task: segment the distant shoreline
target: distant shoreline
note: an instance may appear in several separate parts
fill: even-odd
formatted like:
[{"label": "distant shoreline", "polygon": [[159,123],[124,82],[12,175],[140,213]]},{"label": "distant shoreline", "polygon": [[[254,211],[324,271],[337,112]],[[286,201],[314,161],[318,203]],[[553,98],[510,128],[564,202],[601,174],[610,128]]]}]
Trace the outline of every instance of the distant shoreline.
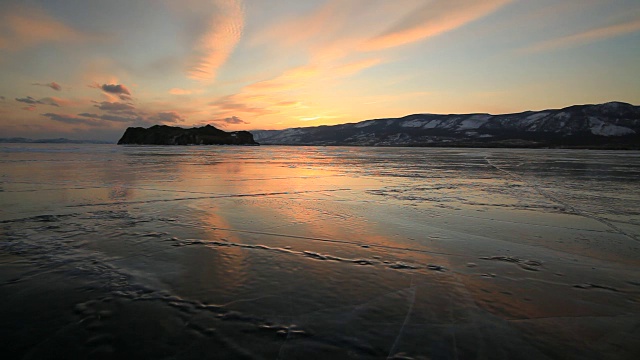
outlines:
[{"label": "distant shoreline", "polygon": [[75,140],[63,138],[49,139],[41,139],[19,138],[0,138],[0,143],[7,143],[30,144],[115,144],[114,141],[88,140]]},{"label": "distant shoreline", "polygon": [[[299,144],[260,144],[261,147],[339,147],[362,148],[427,148],[450,149],[508,149],[519,150],[523,149],[542,150],[582,150],[605,151],[640,151],[640,146],[621,146],[617,147],[609,146],[505,146],[500,146],[493,144],[489,146],[484,146],[477,144],[462,144],[456,145],[448,144],[404,145],[356,145],[352,144],[346,145],[333,144],[329,145]],[[0,139],[0,144],[61,144],[84,145],[117,145],[117,142],[103,141],[81,140],[70,140],[66,142],[52,141],[48,141],[48,139],[27,141],[5,141],[5,139]],[[254,145],[200,145],[196,144],[184,145],[158,145],[136,144],[125,144],[119,146],[130,147],[173,147],[180,148],[194,146],[210,147],[213,146],[242,146],[240,147],[248,146],[252,147]]]}]

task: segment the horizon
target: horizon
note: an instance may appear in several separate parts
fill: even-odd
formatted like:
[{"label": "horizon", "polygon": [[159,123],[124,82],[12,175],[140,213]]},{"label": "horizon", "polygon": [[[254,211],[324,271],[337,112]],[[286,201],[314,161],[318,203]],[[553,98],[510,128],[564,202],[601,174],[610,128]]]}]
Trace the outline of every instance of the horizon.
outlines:
[{"label": "horizon", "polygon": [[[489,113],[468,113],[464,114],[460,113],[442,113],[438,114],[432,113],[414,113],[396,117],[388,118],[363,119],[358,121],[345,123],[324,125],[315,125],[291,127],[292,128],[276,129],[277,130],[281,130],[305,128],[312,128],[322,126],[328,126],[354,124],[368,121],[372,121],[394,119],[400,119],[415,115],[430,115],[441,116],[464,115],[482,115],[499,116],[519,114],[530,112],[550,111],[559,110],[574,106],[587,106],[602,105],[612,103],[621,103],[633,106],[638,106],[638,105],[617,101],[609,101],[601,104],[575,104],[553,109],[549,109],[527,110],[510,113],[493,114]],[[27,138],[18,136],[12,137],[0,137],[0,139],[8,139],[15,138],[38,141],[41,140],[61,140],[84,141],[92,141],[117,142],[121,135],[116,138],[108,139],[74,138],[59,137],[51,138],[44,137],[36,138]],[[219,129],[230,132],[237,131],[273,131],[273,129],[268,130],[264,129],[229,130],[224,129],[224,127],[220,127],[215,124],[201,124],[194,126],[187,127],[176,124],[150,124],[145,127],[147,128],[157,126],[174,126],[182,128],[191,128],[209,126],[213,126]]]},{"label": "horizon", "polygon": [[226,131],[274,130],[334,125],[417,114],[504,114],[562,108],[574,105],[620,102],[640,105],[640,79],[632,75],[640,72],[640,4],[636,1],[540,1],[494,0],[486,1],[402,0],[391,3],[384,1],[280,1],[268,4],[253,0],[190,0],[177,5],[169,1],[58,2],[9,0],[0,5],[0,42],[3,82],[0,86],[0,138],[59,138],[114,141],[129,127],[159,124],[183,127],[211,125]]}]

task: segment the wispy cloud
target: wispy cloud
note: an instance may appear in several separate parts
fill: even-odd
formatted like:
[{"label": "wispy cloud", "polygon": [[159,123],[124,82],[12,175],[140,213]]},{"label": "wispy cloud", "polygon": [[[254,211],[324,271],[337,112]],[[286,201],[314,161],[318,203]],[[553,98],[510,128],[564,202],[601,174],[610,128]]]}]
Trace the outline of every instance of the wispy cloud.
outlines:
[{"label": "wispy cloud", "polygon": [[23,98],[15,98],[16,101],[24,103],[31,105],[36,105],[36,104],[53,106],[56,107],[60,107],[60,104],[53,98],[48,98],[50,97],[40,99],[36,99],[30,96],[27,96]]},{"label": "wispy cloud", "polygon": [[174,111],[169,111],[165,112],[159,112],[152,116],[147,119],[147,121],[152,122],[167,123],[171,123],[184,122],[186,119],[181,115]]},{"label": "wispy cloud", "polygon": [[50,82],[52,83],[33,83],[32,85],[48,87],[56,91],[61,91],[62,89],[61,85],[55,82]]},{"label": "wispy cloud", "polygon": [[563,48],[580,45],[606,39],[624,35],[640,31],[640,20],[631,21],[593,29],[583,32],[541,42],[520,50],[519,52],[525,54],[548,51],[560,48]]},{"label": "wispy cloud", "polygon": [[363,43],[359,50],[366,51],[371,51],[387,49],[427,39],[458,28],[487,15],[506,5],[512,0],[436,0],[429,2],[396,23],[393,27]]},{"label": "wispy cloud", "polygon": [[[271,46],[288,47],[301,46],[307,46],[312,43],[326,41],[332,38],[346,26],[353,18],[355,10],[363,11],[362,5],[366,3],[361,0],[353,0],[349,1],[339,0],[330,0],[306,14],[283,19],[278,19],[278,21],[262,30],[251,39],[251,42],[259,44],[268,44]],[[372,4],[366,4],[368,7]]]},{"label": "wispy cloud", "polygon": [[384,61],[380,58],[371,58],[352,62],[345,64],[339,65],[332,68],[329,71],[333,77],[348,77],[356,74],[364,70],[377,65]]},{"label": "wispy cloud", "polygon": [[99,114],[87,112],[80,113],[76,115],[55,113],[45,113],[41,115],[54,121],[70,124],[81,124],[94,127],[107,127],[111,124],[120,124],[144,126],[161,123],[162,124],[182,122],[187,121],[179,112],[171,111],[157,112],[147,116],[143,113],[138,113],[131,111],[125,111],[123,112],[108,112],[103,114]]},{"label": "wispy cloud", "polygon": [[135,110],[135,108],[132,104],[125,103],[103,101],[93,106],[98,108],[101,110],[109,112],[119,112],[130,111]]},{"label": "wispy cloud", "polygon": [[50,119],[54,121],[69,124],[80,124],[87,125],[95,127],[101,127],[105,125],[104,123],[98,120],[91,118],[83,117],[75,115],[67,114],[47,113],[41,114],[41,115]]},{"label": "wispy cloud", "polygon": [[184,89],[178,88],[173,88],[169,90],[169,94],[176,95],[188,95],[193,93],[191,92],[193,91]]},{"label": "wispy cloud", "polygon": [[145,119],[139,116],[128,116],[120,114],[114,114],[110,113],[106,114],[82,113],[77,115],[79,116],[92,119],[124,123],[132,123],[137,121],[141,122]]},{"label": "wispy cloud", "polygon": [[257,82],[247,86],[245,90],[250,92],[255,91],[282,91],[294,89],[303,85],[318,75],[320,71],[317,66],[311,65],[307,65],[290,69],[284,72],[280,75],[268,80]]},{"label": "wispy cloud", "polygon": [[249,114],[255,116],[270,114],[274,113],[274,111],[263,107],[248,105],[252,100],[241,94],[235,94],[222,97],[208,104],[216,109],[216,115],[227,117],[233,116],[233,113]]},{"label": "wispy cloud", "polygon": [[53,18],[40,9],[24,6],[14,6],[0,10],[0,48],[13,51],[19,50],[48,42],[69,43],[86,41],[94,37],[94,36],[73,28]]},{"label": "wispy cloud", "polygon": [[250,124],[250,122],[245,121],[236,116],[233,116],[222,119],[219,119],[210,121],[210,122],[215,124],[220,127],[226,127],[229,125]]},{"label": "wispy cloud", "polygon": [[240,40],[244,26],[244,9],[240,0],[214,0],[215,10],[210,18],[205,33],[200,37],[195,46],[188,70],[188,76],[193,79],[200,80],[214,80],[219,69],[227,60]]}]

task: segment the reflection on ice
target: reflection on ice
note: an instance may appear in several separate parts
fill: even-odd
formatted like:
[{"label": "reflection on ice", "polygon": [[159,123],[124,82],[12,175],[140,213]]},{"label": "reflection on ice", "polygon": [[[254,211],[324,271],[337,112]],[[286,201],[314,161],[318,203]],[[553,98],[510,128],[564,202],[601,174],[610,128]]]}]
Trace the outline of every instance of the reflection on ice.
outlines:
[{"label": "reflection on ice", "polygon": [[577,358],[633,358],[638,353],[640,284],[639,154],[635,152],[532,150],[268,147],[139,147],[44,145],[3,145],[0,172],[0,299],[2,351],[32,358],[114,358],[118,357],[229,358]]}]

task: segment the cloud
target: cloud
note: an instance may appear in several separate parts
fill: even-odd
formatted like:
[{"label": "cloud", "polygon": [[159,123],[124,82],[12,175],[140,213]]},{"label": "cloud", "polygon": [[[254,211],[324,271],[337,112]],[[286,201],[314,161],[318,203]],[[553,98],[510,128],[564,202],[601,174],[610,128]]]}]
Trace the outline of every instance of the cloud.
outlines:
[{"label": "cloud", "polygon": [[271,93],[288,91],[309,86],[314,82],[323,82],[334,79],[352,76],[363,70],[377,65],[381,63],[383,59],[375,58],[361,60],[355,61],[344,64],[328,65],[330,64],[306,65],[290,69],[271,79],[258,82],[249,85],[242,90],[246,93],[257,94]]},{"label": "cloud", "polygon": [[15,6],[6,8],[0,10],[0,48],[13,51],[17,51],[44,43],[56,42],[63,43],[83,42],[93,38],[93,36],[73,28],[53,18],[40,9],[32,7],[22,6]]},{"label": "cloud", "polygon": [[125,116],[113,114],[104,114],[100,115],[91,113],[81,113],[77,115],[80,116],[95,119],[114,122],[129,123],[139,121],[144,122],[144,119],[140,116]]},{"label": "cloud", "polygon": [[221,127],[225,127],[229,125],[248,124],[250,124],[250,122],[245,121],[236,116],[232,116],[223,119],[213,120],[211,122],[216,124],[216,125]]},{"label": "cloud", "polygon": [[153,122],[169,123],[184,122],[186,119],[181,116],[181,115],[174,111],[170,111],[166,112],[159,112],[152,116],[147,119],[148,121]]},{"label": "cloud", "polygon": [[54,97],[46,97],[39,100],[40,105],[41,104],[48,105],[52,106],[59,107],[63,105],[62,102],[66,102],[67,101]]},{"label": "cloud", "polygon": [[188,76],[193,79],[200,80],[214,80],[219,69],[227,60],[241,38],[244,26],[244,9],[240,0],[214,0],[215,9],[208,22],[206,31],[197,41],[190,60],[188,70]]},{"label": "cloud", "polygon": [[171,88],[173,89],[169,90],[169,94],[176,95],[185,95],[192,94],[192,91],[179,88]]},{"label": "cloud", "polygon": [[127,95],[131,96],[131,92],[130,91],[125,85],[119,84],[104,84],[99,87],[105,92],[120,95],[126,94]]},{"label": "cloud", "polygon": [[290,108],[298,107],[302,106],[301,102],[297,101],[280,101],[276,103],[275,102],[274,106],[287,108],[292,107]]},{"label": "cloud", "polygon": [[81,117],[74,115],[64,114],[48,113],[40,114],[54,121],[70,124],[81,124],[93,126],[103,126],[102,122],[91,119]]},{"label": "cloud", "polygon": [[60,107],[60,104],[53,98],[49,98],[49,97],[38,100],[30,96],[28,96],[24,98],[15,98],[16,101],[32,105],[40,104],[43,105],[47,105],[51,106]]},{"label": "cloud", "polygon": [[294,89],[304,85],[306,83],[311,79],[318,76],[321,70],[315,65],[307,65],[290,69],[284,72],[280,75],[271,79],[258,82],[247,86],[245,90],[252,91],[284,91]]},{"label": "cloud", "polygon": [[377,65],[383,62],[383,60],[378,58],[372,58],[359,61],[356,61],[342,65],[336,66],[330,69],[332,76],[337,77],[347,77],[358,73],[366,69]]},{"label": "cloud", "polygon": [[57,91],[61,91],[62,89],[61,85],[55,82],[50,82],[52,83],[33,83],[32,85],[49,87],[50,88]]},{"label": "cloud", "polygon": [[221,114],[225,114],[230,112],[241,113],[256,115],[264,115],[274,113],[274,111],[266,109],[267,108],[249,106],[246,104],[244,96],[237,94],[222,97],[208,104],[217,108]]},{"label": "cloud", "polygon": [[535,44],[527,48],[521,50],[518,52],[526,54],[547,51],[559,48],[563,48],[597,41],[624,35],[635,32],[640,31],[640,20],[636,20],[627,22],[598,28],[575,34],[545,41]]},{"label": "cloud", "polygon": [[359,50],[364,51],[373,51],[386,49],[403,45],[427,39],[458,28],[487,15],[499,9],[512,0],[435,0],[429,2],[420,8],[406,16],[386,31],[370,39],[362,44]]},{"label": "cloud", "polygon": [[275,45],[288,47],[301,46],[305,46],[310,43],[326,40],[342,30],[347,23],[352,20],[356,9],[361,13],[362,11],[362,1],[357,1],[331,0],[316,8],[307,14],[303,15],[299,15],[286,19],[280,19],[272,25],[257,34],[251,41],[255,43],[266,43],[272,46]]},{"label": "cloud", "polygon": [[321,119],[321,117],[319,116],[316,116],[312,117],[300,117],[299,120],[302,121],[313,121]]},{"label": "cloud", "polygon": [[111,102],[105,101],[103,101],[93,106],[101,110],[109,112],[117,112],[115,113],[124,112],[131,112],[136,109],[133,105],[126,103]]},{"label": "cloud", "polygon": [[39,103],[38,100],[35,99],[30,96],[28,96],[24,98],[15,98],[16,101],[25,103],[30,104],[37,104]]},{"label": "cloud", "polygon": [[119,98],[124,101],[131,100],[132,93],[125,85],[121,84],[103,84],[101,85],[97,83],[92,83],[89,87],[101,89],[105,93],[109,95],[115,95]]}]

